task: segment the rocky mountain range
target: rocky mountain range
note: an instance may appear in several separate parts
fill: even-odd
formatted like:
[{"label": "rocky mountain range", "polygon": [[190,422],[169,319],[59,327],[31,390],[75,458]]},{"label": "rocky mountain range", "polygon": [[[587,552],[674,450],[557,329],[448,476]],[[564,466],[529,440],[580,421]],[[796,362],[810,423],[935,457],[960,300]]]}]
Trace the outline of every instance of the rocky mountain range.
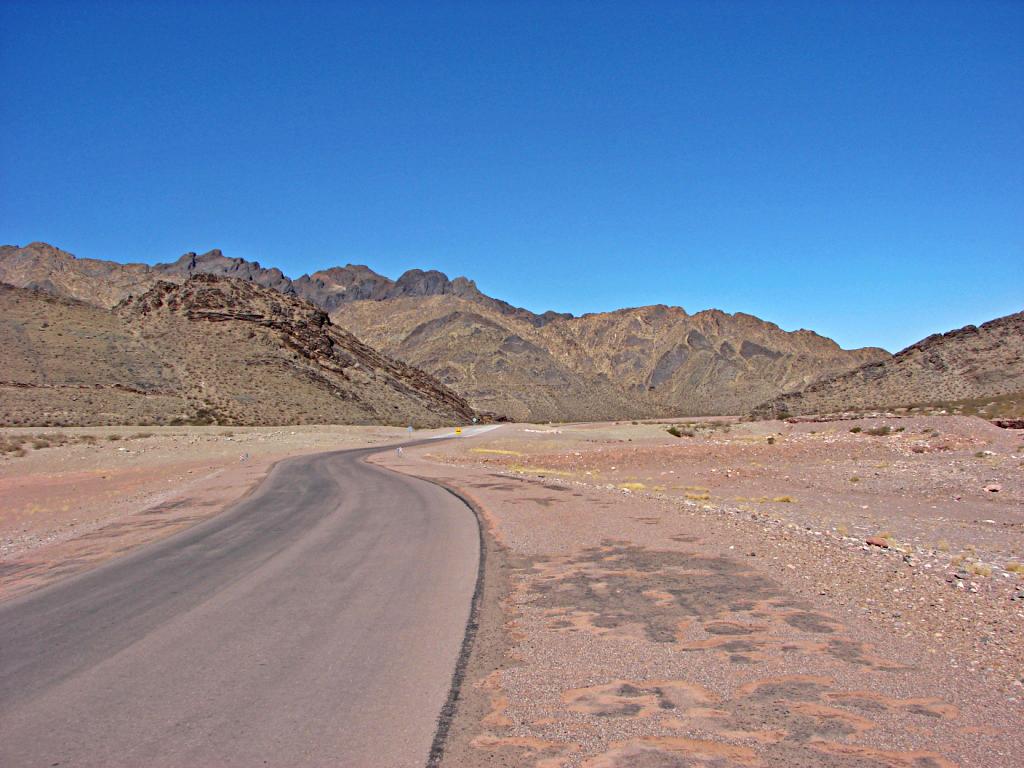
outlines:
[{"label": "rocky mountain range", "polygon": [[521,421],[635,418],[667,415],[743,413],[780,394],[800,390],[814,381],[890,357],[881,349],[842,350],[835,342],[809,331],[788,332],[750,315],[711,310],[691,315],[678,307],[655,306],[576,316],[552,312],[537,314],[483,294],[471,280],[463,277],[452,279],[437,271],[410,270],[394,281],[358,264],[337,267],[290,279],[279,270],[212,251],[199,255],[190,252],[173,262],[151,266],[82,259],[43,243],[0,247],[0,281],[106,307],[146,292],[159,281],[182,282],[201,273],[228,277],[312,302],[340,325],[385,354],[427,371],[479,410],[498,413]]},{"label": "rocky mountain range", "polygon": [[469,421],[475,414],[467,402],[422,371],[381,354],[331,322],[326,313],[307,302],[251,282],[197,274],[180,283],[158,281],[140,295],[128,297],[110,309],[31,288],[0,287],[0,423],[11,425],[169,424],[178,423],[261,424],[335,423],[435,426]]},{"label": "rocky mountain range", "polygon": [[[1010,406],[1005,415],[1022,415],[1024,402],[1024,311],[993,320],[980,326],[969,325],[946,333],[929,336],[887,359],[867,364],[852,371],[818,381],[799,391],[778,396],[755,408],[754,415],[762,419],[802,414],[876,410],[927,406],[946,409],[969,406],[985,415],[986,407]],[[1000,415],[993,410],[986,415]]]},{"label": "rocky mountain range", "polygon": [[845,370],[888,355],[882,350],[843,351],[834,342],[807,331],[789,333],[749,315],[732,315],[713,310],[690,315],[679,307],[653,306],[567,318],[559,317],[537,324],[518,316],[495,313],[478,303],[449,296],[391,300],[383,307],[362,301],[345,304],[332,315],[339,323],[382,350],[434,374],[481,409],[502,413],[519,420],[571,420],[633,418],[687,414],[741,414],[770,396],[802,387],[824,373]]}]

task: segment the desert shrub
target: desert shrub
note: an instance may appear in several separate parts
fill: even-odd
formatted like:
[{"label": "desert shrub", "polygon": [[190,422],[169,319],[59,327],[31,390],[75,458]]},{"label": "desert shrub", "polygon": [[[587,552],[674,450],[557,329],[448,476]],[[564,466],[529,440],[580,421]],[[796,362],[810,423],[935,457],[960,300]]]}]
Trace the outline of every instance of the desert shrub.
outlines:
[{"label": "desert shrub", "polygon": [[117,434],[111,434],[107,436],[107,440],[112,442],[121,440],[122,439],[121,435]]},{"label": "desert shrub", "polygon": [[862,432],[862,427],[858,426],[855,426],[849,430],[850,432],[855,434],[858,433]]},{"label": "desert shrub", "polygon": [[10,437],[8,438],[0,438],[0,454],[7,455],[21,456],[25,454],[22,448],[23,441],[16,437]]},{"label": "desert shrub", "polygon": [[770,435],[767,439],[767,444],[772,445],[776,444],[775,443],[775,437]]},{"label": "desert shrub", "polygon": [[682,436],[682,433],[677,426],[671,426],[666,430],[668,434],[678,438]]},{"label": "desert shrub", "polygon": [[990,566],[978,563],[968,563],[965,568],[970,574],[977,576],[988,577],[992,575],[992,569]]}]

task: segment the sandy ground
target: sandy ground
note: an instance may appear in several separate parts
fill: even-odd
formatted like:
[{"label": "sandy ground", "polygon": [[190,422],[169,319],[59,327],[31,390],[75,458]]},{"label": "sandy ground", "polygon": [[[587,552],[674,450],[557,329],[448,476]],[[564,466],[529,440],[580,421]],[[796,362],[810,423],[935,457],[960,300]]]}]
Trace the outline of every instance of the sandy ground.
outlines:
[{"label": "sandy ground", "polygon": [[489,530],[488,579],[480,631],[447,748],[446,765],[562,766],[668,768],[679,766],[838,766],[842,768],[941,768],[945,766],[1020,766],[1024,747],[1024,587],[1018,567],[1024,543],[1024,434],[965,417],[917,417],[819,423],[761,423],[681,427],[695,436],[671,437],[659,424],[508,426],[479,437],[379,455],[378,462],[453,486],[480,507]]},{"label": "sandy ground", "polygon": [[179,530],[214,514],[253,489],[277,460],[293,455],[408,440],[404,429],[374,427],[295,426],[251,428],[193,427],[1,429],[0,440],[9,446],[23,441],[21,450],[0,456],[0,599],[93,566],[114,555]]}]

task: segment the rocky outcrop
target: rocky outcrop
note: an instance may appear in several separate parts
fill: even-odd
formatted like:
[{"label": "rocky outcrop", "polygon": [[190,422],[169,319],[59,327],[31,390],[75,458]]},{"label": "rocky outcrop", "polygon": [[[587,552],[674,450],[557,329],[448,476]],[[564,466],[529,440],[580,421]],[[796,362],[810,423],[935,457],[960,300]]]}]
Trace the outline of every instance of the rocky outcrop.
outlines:
[{"label": "rocky outcrop", "polygon": [[759,419],[801,414],[875,410],[919,406],[950,407],[966,401],[1024,395],[1024,312],[993,320],[980,326],[971,325],[949,332],[930,336],[887,359],[867,364],[847,373],[826,378],[798,391],[773,398],[755,408],[752,414]]},{"label": "rocky outcrop", "polygon": [[143,294],[127,298],[111,310],[29,289],[0,287],[0,366],[6,373],[0,383],[0,424],[46,425],[213,423],[237,425],[311,423],[444,425],[467,422],[476,415],[467,402],[426,373],[378,352],[333,324],[325,312],[304,301],[251,282],[198,273],[181,284],[159,280]]}]

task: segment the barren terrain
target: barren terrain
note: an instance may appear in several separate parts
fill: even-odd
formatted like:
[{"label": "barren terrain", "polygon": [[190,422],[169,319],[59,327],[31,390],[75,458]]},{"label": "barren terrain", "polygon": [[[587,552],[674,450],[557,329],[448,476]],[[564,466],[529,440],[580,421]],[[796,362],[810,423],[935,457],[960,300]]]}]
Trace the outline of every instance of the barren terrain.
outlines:
[{"label": "barren terrain", "polygon": [[475,505],[486,528],[486,577],[477,633],[442,761],[451,766],[629,767],[835,766],[839,768],[933,768],[1019,765],[1024,708],[1024,433],[968,416],[909,416],[818,422],[738,422],[730,419],[561,425],[506,425],[477,437],[428,444],[398,452],[386,447],[407,437],[403,429],[330,427],[225,428],[213,427],[10,429],[3,431],[0,599],[51,582],[212,515],[249,491],[275,460],[298,453],[381,444],[374,462],[449,486]]},{"label": "barren terrain", "polygon": [[760,417],[783,417],[789,414],[823,413],[849,411],[887,410],[900,407],[921,412],[974,413],[990,418],[999,417],[1020,418],[1024,413],[1024,311],[976,326],[972,325],[927,337],[887,359],[869,363],[849,372],[823,378],[800,391],[784,394],[757,407],[754,411]]},{"label": "barren terrain", "polygon": [[447,483],[478,505],[489,529],[488,580],[477,639],[446,757],[446,765],[569,766],[841,766],[845,768],[932,768],[956,765],[1017,766],[1024,747],[1019,726],[1024,716],[1024,565],[1024,434],[968,417],[913,417],[809,423],[677,423],[678,438],[666,433],[667,424],[510,425],[474,440],[425,446],[377,459],[390,467]]},{"label": "barren terrain", "polygon": [[203,274],[181,283],[158,282],[141,296],[126,299],[112,311],[38,290],[0,286],[0,424],[7,426],[71,426],[117,424],[411,424],[428,427],[467,421],[474,415],[467,403],[427,374],[379,353],[336,325],[311,304],[251,283]]},{"label": "barren terrain", "polygon": [[[255,308],[241,307],[213,319],[232,319],[242,332],[252,331],[252,320],[266,317],[267,294],[276,294],[292,316],[300,299],[330,313],[337,329],[348,329],[365,343],[434,377],[469,402],[473,409],[517,420],[590,420],[686,413],[741,413],[781,394],[800,389],[820,378],[891,357],[882,348],[842,349],[833,341],[808,330],[786,331],[753,315],[711,309],[692,314],[679,307],[657,305],[577,316],[551,311],[538,314],[483,294],[472,280],[412,268],[394,281],[360,264],[328,268],[291,280],[279,270],[214,250],[203,254],[188,253],[173,262],[150,266],[81,258],[39,241],[24,246],[0,246],[0,281],[109,309],[123,303],[130,305],[162,283],[185,283],[206,277],[227,278],[250,287],[233,293],[260,297]],[[316,408],[292,408],[278,423],[307,422],[390,423],[378,413],[368,420],[365,413],[331,414],[321,401]],[[234,382],[220,403],[239,410]],[[291,361],[276,354],[275,367],[290,366]],[[231,357],[222,349],[216,349],[217,357]],[[434,380],[427,390],[442,388]],[[201,339],[192,346],[211,346]],[[441,411],[451,413],[450,402]]]}]

